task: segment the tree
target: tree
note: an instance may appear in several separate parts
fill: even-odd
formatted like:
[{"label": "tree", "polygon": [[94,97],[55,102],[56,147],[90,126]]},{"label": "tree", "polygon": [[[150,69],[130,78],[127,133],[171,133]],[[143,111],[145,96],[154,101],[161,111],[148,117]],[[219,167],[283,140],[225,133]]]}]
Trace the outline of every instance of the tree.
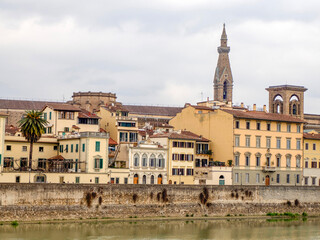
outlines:
[{"label": "tree", "polygon": [[29,169],[33,168],[32,167],[32,162],[33,144],[37,142],[41,137],[44,132],[45,128],[45,126],[48,122],[44,119],[42,117],[42,112],[33,110],[29,111],[25,111],[25,116],[18,122],[20,128],[23,135],[30,144],[29,155]]}]

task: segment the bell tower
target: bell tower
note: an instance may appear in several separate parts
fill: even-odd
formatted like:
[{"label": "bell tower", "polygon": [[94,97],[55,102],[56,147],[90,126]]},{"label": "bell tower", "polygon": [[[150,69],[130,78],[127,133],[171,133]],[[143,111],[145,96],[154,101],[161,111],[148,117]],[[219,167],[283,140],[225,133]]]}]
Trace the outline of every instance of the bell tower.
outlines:
[{"label": "bell tower", "polygon": [[219,56],[217,66],[215,72],[213,83],[214,91],[214,101],[217,101],[224,102],[232,104],[233,84],[233,79],[230,64],[229,57],[230,47],[227,46],[227,36],[225,28],[225,24],[224,23],[222,33],[220,47],[219,45],[218,50]]},{"label": "bell tower", "polygon": [[269,113],[276,113],[290,115],[298,117],[304,119],[304,92],[308,89],[302,86],[286,85],[280,85],[278,86],[271,86],[265,89],[269,92]]}]

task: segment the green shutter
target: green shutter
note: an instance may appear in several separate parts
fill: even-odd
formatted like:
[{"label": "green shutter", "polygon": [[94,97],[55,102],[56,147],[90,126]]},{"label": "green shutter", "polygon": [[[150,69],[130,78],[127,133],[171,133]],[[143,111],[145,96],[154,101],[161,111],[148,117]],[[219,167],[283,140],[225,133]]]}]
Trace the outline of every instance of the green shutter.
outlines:
[{"label": "green shutter", "polygon": [[76,144],[76,152],[78,152],[78,144]]},{"label": "green shutter", "polygon": [[44,120],[47,120],[47,113],[44,113]]},{"label": "green shutter", "polygon": [[52,112],[49,112],[49,120],[51,120],[52,116]]},{"label": "green shutter", "polygon": [[100,150],[100,142],[98,141],[96,141],[96,152],[99,152]]},{"label": "green shutter", "polygon": [[85,144],[82,144],[82,151],[85,152]]},{"label": "green shutter", "polygon": [[73,152],[73,144],[71,144],[71,152]]},{"label": "green shutter", "polygon": [[1,166],[2,159],[2,155],[0,153],[0,164]]},{"label": "green shutter", "polygon": [[100,169],[104,168],[103,167],[103,159],[100,159]]}]

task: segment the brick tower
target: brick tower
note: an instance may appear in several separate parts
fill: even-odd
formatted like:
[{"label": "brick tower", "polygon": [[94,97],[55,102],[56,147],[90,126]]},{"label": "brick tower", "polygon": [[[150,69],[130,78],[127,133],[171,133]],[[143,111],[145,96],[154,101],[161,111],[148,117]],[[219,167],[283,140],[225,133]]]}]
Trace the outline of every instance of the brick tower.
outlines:
[{"label": "brick tower", "polygon": [[214,80],[214,100],[217,101],[224,102],[232,104],[233,81],[229,58],[230,47],[227,46],[227,36],[225,28],[225,24],[224,23],[221,38],[221,44],[219,48],[218,46],[218,50],[219,56],[217,66],[215,71]]}]

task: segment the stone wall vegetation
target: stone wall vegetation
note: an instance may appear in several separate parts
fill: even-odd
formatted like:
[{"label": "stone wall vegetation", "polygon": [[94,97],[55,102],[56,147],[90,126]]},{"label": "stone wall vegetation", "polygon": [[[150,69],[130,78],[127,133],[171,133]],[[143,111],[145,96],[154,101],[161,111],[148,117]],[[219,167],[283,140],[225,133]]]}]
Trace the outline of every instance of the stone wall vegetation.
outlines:
[{"label": "stone wall vegetation", "polygon": [[203,217],[226,216],[253,216],[258,215],[265,216],[269,213],[284,213],[307,214],[312,216],[320,214],[320,187],[287,187],[281,186],[277,187],[251,186],[226,186],[162,185],[104,185],[66,184],[0,184],[0,221],[23,221],[77,219],[93,219],[162,217]]}]

